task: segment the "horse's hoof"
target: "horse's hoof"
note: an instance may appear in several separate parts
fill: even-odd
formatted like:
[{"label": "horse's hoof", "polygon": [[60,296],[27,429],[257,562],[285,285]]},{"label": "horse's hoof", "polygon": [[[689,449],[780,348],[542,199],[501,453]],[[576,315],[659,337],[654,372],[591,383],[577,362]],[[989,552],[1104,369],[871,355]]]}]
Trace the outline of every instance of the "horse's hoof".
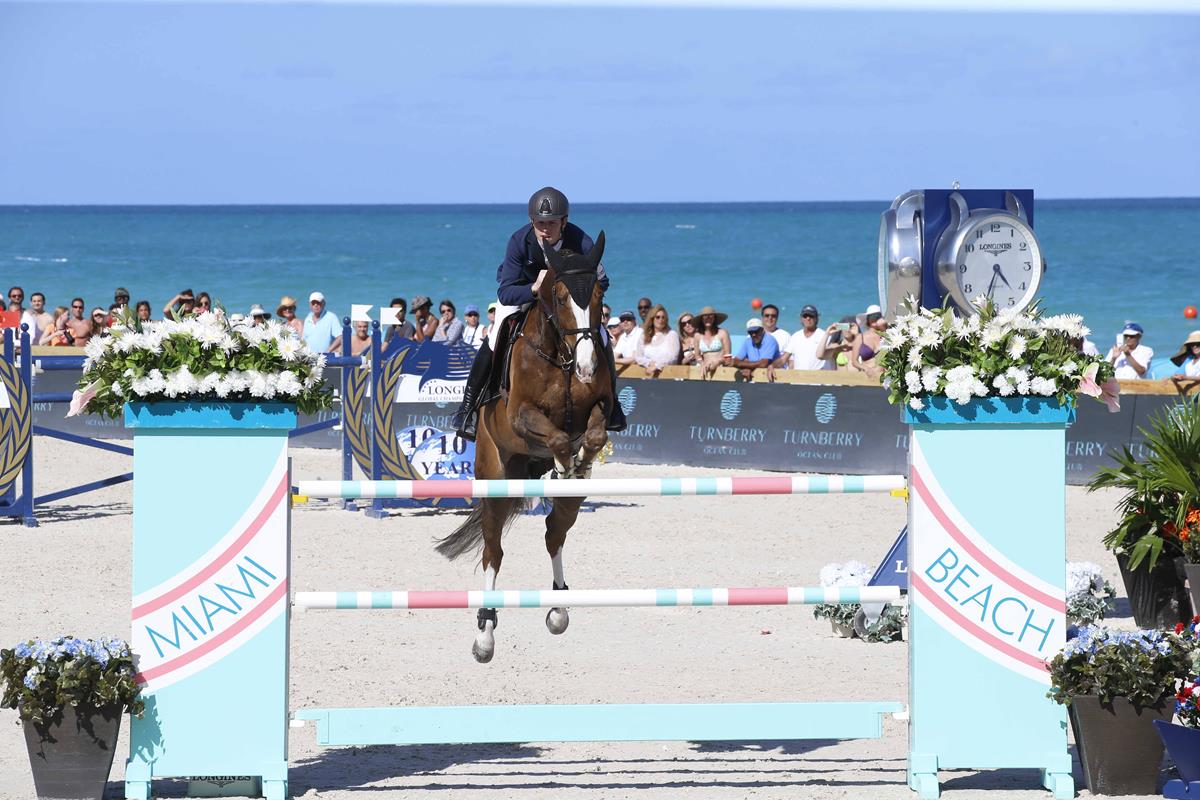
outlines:
[{"label": "horse's hoof", "polygon": [[472,647],[472,654],[476,661],[482,664],[489,663],[492,659],[494,655],[494,644],[481,645],[480,641],[476,640]]},{"label": "horse's hoof", "polygon": [[546,619],[546,625],[550,633],[557,635],[564,633],[567,629],[569,624],[569,615],[567,609],[563,608],[551,608],[547,614]]}]

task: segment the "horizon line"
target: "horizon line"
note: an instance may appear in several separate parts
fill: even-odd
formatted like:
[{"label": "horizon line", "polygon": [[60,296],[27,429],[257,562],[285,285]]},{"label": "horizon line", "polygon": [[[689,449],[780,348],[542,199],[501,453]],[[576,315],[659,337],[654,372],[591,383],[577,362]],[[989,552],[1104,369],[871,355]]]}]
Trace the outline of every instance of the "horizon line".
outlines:
[{"label": "horizon line", "polygon": [[[451,202],[227,202],[193,203],[187,202],[135,203],[0,203],[0,209],[47,208],[297,208],[331,207],[352,208],[419,207],[459,207],[464,206],[505,207],[525,205],[521,200],[505,202],[479,202],[473,201]],[[866,198],[847,200],[656,200],[651,201],[631,200],[609,200],[577,201],[572,204],[580,207],[606,205],[754,205],[890,203],[890,198]],[[1200,195],[1158,195],[1150,196],[1128,195],[1123,196],[1089,197],[1059,196],[1035,197],[1042,201],[1098,202],[1103,201],[1200,200]]]}]

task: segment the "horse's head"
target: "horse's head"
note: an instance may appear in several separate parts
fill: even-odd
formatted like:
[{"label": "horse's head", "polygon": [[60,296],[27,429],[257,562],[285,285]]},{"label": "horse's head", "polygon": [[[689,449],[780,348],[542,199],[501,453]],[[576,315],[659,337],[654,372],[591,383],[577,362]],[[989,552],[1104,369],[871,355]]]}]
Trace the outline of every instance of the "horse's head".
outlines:
[{"label": "horse's head", "polygon": [[600,310],[603,300],[603,291],[599,281],[599,267],[603,253],[605,238],[602,231],[590,252],[585,255],[566,250],[558,251],[548,247],[545,251],[549,271],[539,291],[539,302],[561,340],[573,353],[575,371],[581,382],[590,383],[597,367],[598,327],[600,323]]}]

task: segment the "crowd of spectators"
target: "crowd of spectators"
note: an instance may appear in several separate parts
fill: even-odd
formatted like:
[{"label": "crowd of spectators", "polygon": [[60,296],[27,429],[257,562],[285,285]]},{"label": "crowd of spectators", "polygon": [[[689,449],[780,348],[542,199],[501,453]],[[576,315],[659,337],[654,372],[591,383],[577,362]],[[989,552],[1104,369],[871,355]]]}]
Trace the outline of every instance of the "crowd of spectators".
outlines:
[{"label": "crowd of spectators", "polygon": [[[722,327],[729,315],[707,305],[694,314],[683,311],[672,320],[667,308],[641,296],[634,311],[625,309],[614,317],[609,304],[602,305],[602,323],[612,341],[617,366],[639,365],[650,377],[658,377],[668,365],[700,366],[706,379],[723,366],[736,368],[743,379],[775,381],[777,370],[837,370],[862,373],[877,378],[882,371],[875,361],[888,323],[876,304],[822,328],[818,308],[806,304],[799,313],[800,327],[791,333],[780,325],[780,309],[770,302],[745,323],[745,337],[735,351],[728,329]],[[84,347],[91,337],[105,335],[111,325],[130,314],[143,322],[152,320],[152,303],[140,299],[130,311],[131,294],[123,287],[116,288],[111,304],[88,307],[82,296],[72,298],[69,304],[48,308],[43,292],[32,292],[27,301],[23,287],[13,286],[6,293],[9,316],[28,326],[30,341],[39,345]],[[494,322],[497,303],[488,304],[483,322],[478,305],[467,304],[460,320],[456,304],[448,297],[440,302],[435,316],[430,297],[416,294],[410,301],[395,296],[388,306],[396,321],[386,329],[385,342],[396,335],[416,341],[461,342],[479,349]],[[234,324],[259,325],[275,317],[317,352],[361,354],[370,347],[370,323],[355,322],[348,345],[343,341],[342,318],[327,309],[325,294],[316,290],[308,296],[308,313],[300,314],[296,298],[284,295],[273,313],[257,303],[245,313],[228,314]],[[1106,356],[1120,379],[1148,378],[1154,351],[1141,343],[1143,327],[1130,321]],[[162,318],[175,320],[214,308],[210,293],[185,289],[173,296],[161,310]],[[1182,368],[1176,378],[1200,376],[1200,332],[1195,333],[1172,360]],[[1094,344],[1085,340],[1078,343],[1082,351],[1098,355]]]},{"label": "crowd of spectators", "polygon": [[614,319],[610,306],[602,307],[602,320],[612,340],[617,365],[639,364],[652,378],[661,374],[663,367],[678,364],[701,367],[704,378],[712,377],[721,366],[736,368],[743,379],[775,381],[777,370],[838,370],[864,373],[877,378],[882,370],[874,362],[887,324],[878,306],[872,304],[861,314],[846,317],[822,329],[818,309],[812,305],[802,307],[799,327],[793,334],[779,326],[780,309],[772,303],[761,306],[761,316],[751,317],[745,325],[745,337],[735,351],[728,329],[722,327],[729,315],[707,305],[695,313],[683,312],[672,321],[669,311],[646,296],[638,300],[636,316],[632,310],[621,311]]}]

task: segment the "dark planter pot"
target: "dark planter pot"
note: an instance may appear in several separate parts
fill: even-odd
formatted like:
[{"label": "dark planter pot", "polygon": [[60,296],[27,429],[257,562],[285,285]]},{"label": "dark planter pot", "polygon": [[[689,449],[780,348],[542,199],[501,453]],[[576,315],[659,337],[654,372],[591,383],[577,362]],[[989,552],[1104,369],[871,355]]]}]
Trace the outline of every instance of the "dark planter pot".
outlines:
[{"label": "dark planter pot", "polygon": [[1179,773],[1180,779],[1168,781],[1163,790],[1163,796],[1170,798],[1194,798],[1200,796],[1200,730],[1166,722],[1154,721],[1154,725]]},{"label": "dark planter pot", "polygon": [[1166,698],[1154,707],[1138,707],[1121,697],[1114,698],[1110,704],[1102,704],[1098,696],[1073,697],[1070,708],[1072,727],[1089,788],[1092,793],[1104,795],[1147,795],[1156,794],[1163,751],[1163,743],[1154,725],[1155,720],[1169,724],[1174,712],[1174,698]]},{"label": "dark planter pot", "polygon": [[1140,628],[1173,629],[1177,623],[1190,621],[1191,615],[1191,601],[1184,583],[1183,559],[1161,558],[1152,570],[1148,566],[1148,560],[1144,560],[1136,569],[1129,569],[1127,556],[1119,553],[1116,558],[1129,599],[1135,622]]},{"label": "dark planter pot", "polygon": [[121,706],[115,705],[100,709],[68,708],[43,724],[27,722],[23,725],[37,796],[46,800],[102,800],[113,760],[123,712]]},{"label": "dark planter pot", "polygon": [[1191,606],[1193,615],[1200,614],[1200,564],[1185,563],[1184,568],[1191,601]]}]

